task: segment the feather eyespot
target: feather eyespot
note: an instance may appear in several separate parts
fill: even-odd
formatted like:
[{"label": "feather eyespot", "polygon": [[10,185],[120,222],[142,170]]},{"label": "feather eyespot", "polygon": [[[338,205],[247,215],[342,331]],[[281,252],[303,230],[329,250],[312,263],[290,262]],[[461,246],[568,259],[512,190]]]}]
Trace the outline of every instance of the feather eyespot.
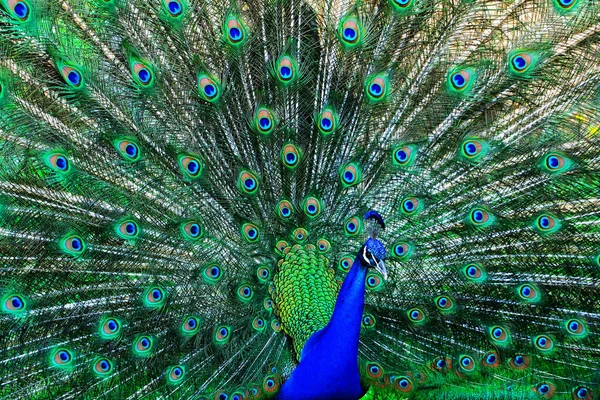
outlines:
[{"label": "feather eyespot", "polygon": [[303,205],[303,209],[306,215],[310,218],[315,218],[321,213],[322,207],[320,200],[315,197],[308,197],[304,200]]},{"label": "feather eyespot", "polygon": [[252,172],[248,170],[241,170],[238,179],[238,187],[242,193],[250,195],[256,194],[258,190],[259,184],[257,176]]},{"label": "feather eyespot", "polygon": [[63,65],[60,69],[60,73],[67,84],[71,87],[75,89],[81,88],[83,85],[83,78],[79,70],[71,66]]},{"label": "feather eyespot", "polygon": [[233,15],[229,15],[225,22],[224,30],[227,42],[236,47],[240,46],[244,41],[246,34],[246,29],[240,19]]},{"label": "feather eyespot", "polygon": [[409,259],[413,252],[413,247],[410,243],[406,242],[399,242],[394,245],[393,250],[394,255],[397,259],[401,260],[405,260]]},{"label": "feather eyespot", "polygon": [[448,78],[449,86],[451,90],[456,93],[466,92],[468,88],[472,87],[472,82],[475,75],[472,70],[468,69],[461,69],[457,70],[454,70],[449,73]]},{"label": "feather eyespot", "polygon": [[278,79],[282,84],[287,85],[296,80],[298,67],[295,60],[289,56],[283,56],[279,58],[276,64],[276,75]]},{"label": "feather eyespot", "polygon": [[201,97],[205,100],[211,103],[215,103],[219,99],[221,92],[221,86],[219,81],[215,78],[204,73],[199,73],[197,78],[198,84],[198,89]]},{"label": "feather eyespot", "polygon": [[488,329],[488,332],[491,340],[496,344],[500,346],[505,346],[509,344],[510,340],[510,335],[509,331],[505,328],[500,326],[493,326]]},{"label": "feather eyespot", "polygon": [[447,313],[453,310],[454,306],[454,302],[452,298],[448,296],[439,296],[434,299],[434,301],[436,306],[441,312],[446,313]]},{"label": "feather eyespot", "polygon": [[401,210],[403,214],[408,215],[415,215],[423,209],[423,202],[416,197],[412,196],[406,196],[402,201],[402,205]]},{"label": "feather eyespot", "polygon": [[463,141],[460,150],[460,154],[462,158],[468,161],[472,162],[480,160],[487,152],[488,148],[488,144],[482,140],[476,139],[467,139]]},{"label": "feather eyespot", "polygon": [[476,365],[474,360],[471,356],[465,355],[463,355],[459,357],[459,367],[462,372],[471,372],[475,370]]},{"label": "feather eyespot", "polygon": [[408,318],[411,322],[419,324],[425,322],[425,315],[423,311],[418,308],[414,308],[409,310],[408,309],[407,314]]},{"label": "feather eyespot", "polygon": [[301,157],[301,152],[299,148],[293,144],[286,144],[283,148],[281,152],[281,158],[284,165],[289,168],[292,169],[296,168],[300,163]]},{"label": "feather eyespot", "polygon": [[340,270],[347,272],[349,271],[353,264],[353,260],[352,256],[348,255],[346,255],[341,258],[340,259],[338,265]]},{"label": "feather eyespot", "polygon": [[286,200],[282,200],[278,203],[277,208],[277,214],[282,218],[287,220],[291,217],[293,213],[293,209],[292,204],[288,201]]},{"label": "feather eyespot", "polygon": [[13,1],[8,1],[5,3],[8,7],[9,12],[20,22],[25,22],[29,18],[31,9],[28,2],[23,0],[19,1]]},{"label": "feather eyespot", "polygon": [[191,241],[195,241],[199,239],[203,236],[203,230],[201,225],[197,221],[191,220],[193,221],[187,221],[180,224],[180,231],[184,239]]},{"label": "feather eyespot", "polygon": [[483,207],[475,207],[469,212],[468,217],[468,222],[474,226],[480,228],[484,228],[492,225],[496,220],[495,216],[489,211]]},{"label": "feather eyespot", "polygon": [[104,358],[98,358],[94,361],[93,366],[93,371],[96,375],[100,376],[104,376],[108,375],[113,372],[113,365],[111,361],[107,358],[102,357]]},{"label": "feather eyespot", "polygon": [[519,73],[523,73],[527,71],[530,67],[532,65],[533,59],[532,55],[528,53],[524,52],[518,52],[510,57],[510,67],[512,72]]},{"label": "feather eyespot", "polygon": [[237,288],[236,293],[239,300],[245,303],[247,303],[251,300],[253,296],[253,292],[252,288],[248,285],[246,284],[242,284]]},{"label": "feather eyespot", "polygon": [[561,11],[569,11],[575,8],[576,4],[577,5],[579,0],[554,0],[554,2],[558,7]]},{"label": "feather eyespot", "polygon": [[64,174],[70,171],[70,163],[68,159],[64,154],[58,153],[50,153],[46,158],[46,164],[52,169],[57,172]]},{"label": "feather eyespot", "polygon": [[264,378],[263,383],[263,390],[268,394],[276,393],[279,390],[280,384],[278,376],[274,375],[269,375]]},{"label": "feather eyespot", "polygon": [[282,255],[284,254],[285,249],[289,247],[289,243],[284,240],[280,240],[277,242],[275,247],[277,252]]},{"label": "feather eyespot", "polygon": [[344,226],[345,230],[345,234],[348,236],[354,236],[362,232],[362,224],[361,220],[357,217],[350,217],[346,222]]},{"label": "feather eyespot", "polygon": [[203,167],[201,162],[198,158],[188,155],[179,155],[179,166],[185,177],[189,179],[196,179],[200,177],[202,172]]},{"label": "feather eyespot", "polygon": [[552,384],[545,382],[541,382],[543,383],[540,383],[534,387],[534,392],[542,396],[547,399],[549,399],[553,397],[556,391],[556,387]]},{"label": "feather eyespot", "polygon": [[135,353],[140,356],[146,356],[150,354],[152,350],[153,344],[153,339],[149,336],[144,335],[138,337],[134,342],[133,348]]},{"label": "feather eyespot", "polygon": [[370,102],[378,102],[383,100],[387,95],[389,83],[386,75],[380,74],[372,77],[366,81],[365,87],[367,98]]},{"label": "feather eyespot", "polygon": [[6,313],[17,315],[23,313],[26,309],[26,302],[24,298],[20,295],[16,294],[12,294],[7,296],[3,299],[2,306],[2,310]]},{"label": "feather eyespot", "polygon": [[72,365],[74,357],[72,352],[65,348],[58,348],[53,352],[51,357],[52,363],[54,367],[67,367]]},{"label": "feather eyespot", "polygon": [[302,228],[297,228],[292,232],[292,236],[297,242],[301,243],[305,241],[308,237],[308,232],[306,229]]},{"label": "feather eyespot", "polygon": [[509,361],[510,366],[514,368],[514,369],[521,370],[528,368],[530,363],[530,357],[526,355],[524,355],[518,354],[511,358],[510,363]]},{"label": "feather eyespot", "polygon": [[253,243],[257,242],[260,238],[260,232],[257,226],[251,223],[244,223],[241,228],[241,233],[243,238],[249,243]]},{"label": "feather eyespot", "polygon": [[219,265],[211,264],[204,268],[202,275],[204,282],[210,284],[214,284],[218,282],[222,279],[224,274],[222,269]]},{"label": "feather eyespot", "polygon": [[274,318],[270,321],[270,325],[273,331],[278,332],[280,332],[282,327],[281,328],[281,324],[279,320],[275,318]]},{"label": "feather eyespot", "polygon": [[411,379],[407,376],[402,376],[400,377],[394,377],[393,382],[395,389],[396,389],[404,393],[412,392],[413,388],[413,383]]},{"label": "feather eyespot", "polygon": [[264,135],[272,133],[276,125],[276,121],[273,112],[269,109],[265,107],[259,107],[256,112],[254,119],[254,127],[256,131]]},{"label": "feather eyespot", "polygon": [[181,365],[176,365],[178,366],[173,366],[167,369],[166,375],[167,375],[168,382],[172,384],[176,384],[180,383],[183,379],[185,375],[185,368]]},{"label": "feather eyespot", "polygon": [[377,273],[373,272],[371,272],[367,274],[366,281],[366,285],[369,290],[377,292],[378,291],[382,290],[384,286],[384,281],[381,276]]},{"label": "feather eyespot", "polygon": [[482,365],[486,366],[487,367],[496,368],[500,366],[501,365],[501,361],[499,356],[497,352],[493,351],[489,351],[491,352],[486,353],[483,358],[482,361]]},{"label": "feather eyespot", "polygon": [[430,364],[431,368],[439,372],[444,372],[442,371],[450,370],[452,367],[452,361],[450,358],[444,357],[438,357]]},{"label": "feather eyespot", "polygon": [[141,155],[140,152],[139,147],[136,143],[131,140],[125,139],[119,139],[114,142],[114,146],[124,159],[129,162],[133,162],[138,161]]},{"label": "feather eyespot", "polygon": [[324,136],[330,135],[338,129],[338,116],[335,110],[331,107],[325,107],[321,112],[318,118],[317,122],[317,126],[320,133]]},{"label": "feather eyespot", "polygon": [[573,390],[572,395],[573,399],[580,400],[592,400],[593,398],[593,391],[586,387],[577,387],[577,388]]},{"label": "feather eyespot", "polygon": [[368,314],[364,314],[362,320],[362,325],[366,328],[373,328],[376,324],[376,319],[372,314],[366,313]]},{"label": "feather eyespot", "polygon": [[393,6],[396,11],[404,11],[409,8],[413,4],[413,0],[390,0]]},{"label": "feather eyespot", "polygon": [[170,16],[175,17],[179,17],[184,13],[185,5],[181,0],[163,0],[163,5],[167,12],[168,12]]},{"label": "feather eyespot", "polygon": [[160,306],[164,303],[165,297],[164,291],[158,287],[152,287],[147,290],[144,296],[144,302],[147,307],[155,308]]},{"label": "feather eyespot", "polygon": [[143,88],[150,87],[154,82],[154,75],[152,67],[150,65],[133,58],[130,62],[130,66],[133,77],[135,82]]},{"label": "feather eyespot", "polygon": [[354,163],[351,163],[344,165],[340,172],[340,177],[343,187],[349,187],[357,184],[361,181],[362,175],[360,167]]},{"label": "feather eyespot", "polygon": [[255,317],[252,323],[252,327],[257,331],[261,332],[264,331],[266,324],[263,318],[259,317]]},{"label": "feather eyespot", "polygon": [[325,253],[329,251],[331,247],[330,242],[324,238],[322,238],[317,241],[317,245],[316,246],[319,253]]},{"label": "feather eyespot", "polygon": [[216,344],[222,345],[228,343],[230,339],[231,333],[231,328],[228,326],[223,325],[215,328],[214,336],[214,340]]},{"label": "feather eyespot", "polygon": [[528,283],[527,284],[523,284],[517,287],[517,293],[520,298],[525,301],[530,302],[538,302],[541,298],[540,292],[535,285]]},{"label": "feather eyespot", "polygon": [[257,271],[256,275],[260,282],[264,282],[263,283],[268,281],[271,275],[269,268],[265,266],[260,266],[257,270]]},{"label": "feather eyespot", "polygon": [[581,338],[587,336],[587,327],[582,320],[576,319],[575,318],[566,320],[564,324],[566,331],[571,337],[576,338]]},{"label": "feather eyespot", "polygon": [[121,331],[122,324],[118,319],[114,318],[108,318],[102,321],[101,320],[99,331],[100,335],[105,339],[112,339],[120,335]]},{"label": "feather eyespot", "polygon": [[272,312],[273,308],[273,300],[267,297],[263,301],[263,308],[269,312]]},{"label": "feather eyespot", "polygon": [[338,34],[342,44],[344,47],[349,49],[357,47],[361,42],[362,37],[363,33],[362,26],[357,18],[349,16],[342,19],[338,27]]},{"label": "feather eyespot", "polygon": [[573,163],[570,159],[560,154],[556,153],[550,153],[543,157],[541,165],[544,170],[550,173],[556,174],[565,172],[569,170]]},{"label": "feather eyespot", "polygon": [[554,348],[554,343],[553,339],[549,336],[545,335],[538,335],[532,339],[533,343],[537,350],[541,351],[542,352],[547,352],[545,353],[552,351]]},{"label": "feather eyespot", "polygon": [[379,364],[374,362],[367,363],[366,370],[366,371],[369,378],[376,380],[382,377],[384,373],[384,369]]},{"label": "feather eyespot", "polygon": [[65,237],[60,241],[61,249],[67,254],[74,257],[78,257],[82,255],[85,251],[86,247],[84,240],[80,237],[76,235],[69,235]]},{"label": "feather eyespot", "polygon": [[553,215],[549,213],[545,213],[538,216],[535,221],[535,228],[541,233],[546,234],[553,233],[559,230],[561,226],[561,223],[559,219]]},{"label": "feather eyespot", "polygon": [[135,221],[131,220],[125,220],[117,225],[115,231],[118,236],[124,239],[135,239],[139,233],[139,229],[138,225]]},{"label": "feather eyespot", "polygon": [[416,152],[416,146],[412,145],[401,145],[392,149],[392,158],[393,164],[399,167],[404,167],[408,166],[412,164],[414,160]]},{"label": "feather eyespot", "polygon": [[486,276],[485,271],[484,271],[482,266],[478,264],[470,264],[466,265],[463,269],[463,272],[466,278],[473,281],[478,282],[485,280]]},{"label": "feather eyespot", "polygon": [[189,316],[184,318],[182,323],[181,326],[181,332],[185,335],[193,335],[197,333],[199,329],[200,325],[199,319],[193,316]]}]

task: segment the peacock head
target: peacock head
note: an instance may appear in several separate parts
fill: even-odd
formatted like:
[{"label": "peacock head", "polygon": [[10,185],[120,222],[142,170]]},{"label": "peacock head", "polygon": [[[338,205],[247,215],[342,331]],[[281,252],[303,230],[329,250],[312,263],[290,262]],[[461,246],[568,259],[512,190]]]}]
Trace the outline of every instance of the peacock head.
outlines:
[{"label": "peacock head", "polygon": [[370,237],[359,251],[359,256],[362,264],[371,268],[375,268],[383,277],[385,279],[387,279],[387,272],[384,261],[386,254],[386,249],[382,242],[377,239],[380,231],[386,227],[383,219],[380,214],[373,210],[369,210],[365,215],[365,222],[367,231]]}]

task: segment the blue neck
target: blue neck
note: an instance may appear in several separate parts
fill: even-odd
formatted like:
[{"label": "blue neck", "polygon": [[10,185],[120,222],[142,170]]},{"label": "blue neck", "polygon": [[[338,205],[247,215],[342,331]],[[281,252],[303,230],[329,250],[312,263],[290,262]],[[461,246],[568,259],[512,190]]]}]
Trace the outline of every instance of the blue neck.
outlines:
[{"label": "blue neck", "polygon": [[357,256],[352,267],[342,285],[331,320],[325,328],[315,333],[307,342],[303,350],[300,363],[283,386],[278,399],[359,399],[364,393],[360,381],[358,366],[358,349],[360,332],[364,303],[365,280],[367,269]]}]

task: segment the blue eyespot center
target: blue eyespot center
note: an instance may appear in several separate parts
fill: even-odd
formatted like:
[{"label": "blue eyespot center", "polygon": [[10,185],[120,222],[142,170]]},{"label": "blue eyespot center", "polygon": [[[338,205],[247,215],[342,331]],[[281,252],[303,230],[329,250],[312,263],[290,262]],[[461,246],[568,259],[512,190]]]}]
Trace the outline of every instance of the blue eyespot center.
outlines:
[{"label": "blue eyespot center", "polygon": [[80,74],[76,71],[72,70],[73,71],[70,71],[67,77],[68,77],[69,82],[75,85],[77,85],[80,83],[81,79],[81,78]]},{"label": "blue eyespot center", "polygon": [[559,161],[557,157],[555,156],[551,156],[549,157],[548,158],[548,166],[553,169],[557,168],[559,165]]},{"label": "blue eyespot center", "polygon": [[354,179],[354,174],[350,171],[346,171],[344,174],[344,179],[347,183],[351,183]]},{"label": "blue eyespot center", "polygon": [[169,12],[174,15],[178,15],[182,10],[182,7],[180,3],[176,1],[170,1],[168,4]]},{"label": "blue eyespot center", "polygon": [[459,73],[457,73],[452,76],[452,81],[455,85],[456,86],[460,88],[464,86],[466,82],[465,78]]},{"label": "blue eyespot center", "polygon": [[408,157],[408,156],[405,150],[401,149],[396,152],[396,157],[399,161],[404,162]]},{"label": "blue eyespot center", "polygon": [[181,368],[177,367],[173,369],[173,371],[174,375],[179,376],[183,373],[182,372]]},{"label": "blue eyespot center", "polygon": [[293,164],[296,162],[297,158],[296,154],[289,152],[290,153],[286,153],[286,160],[289,164]]},{"label": "blue eyespot center", "polygon": [[137,154],[137,148],[136,146],[132,144],[128,144],[125,149],[127,155],[128,155],[131,157],[135,157]]},{"label": "blue eyespot center", "polygon": [[541,217],[539,221],[540,221],[540,226],[543,228],[548,228],[550,224],[550,222],[549,218],[544,216],[545,217]]},{"label": "blue eyespot center", "polygon": [[283,216],[289,216],[290,214],[290,209],[286,207],[281,209],[283,210],[281,211]]},{"label": "blue eyespot center", "polygon": [[419,311],[415,311],[417,310],[413,311],[412,311],[410,315],[412,319],[416,319],[418,318],[420,314]]},{"label": "blue eyespot center", "polygon": [[513,63],[514,67],[518,70],[523,70],[526,66],[527,63],[525,59],[521,56],[515,56],[513,59]]},{"label": "blue eyespot center", "polygon": [[68,163],[67,159],[63,156],[58,156],[55,161],[56,165],[57,168],[62,171],[66,170],[68,166]]},{"label": "blue eyespot center", "polygon": [[256,185],[255,180],[252,178],[247,178],[246,180],[245,178],[244,185],[245,187],[250,190],[253,189]]},{"label": "blue eyespot center", "polygon": [[546,346],[547,342],[547,339],[543,337],[542,337],[538,339],[538,345],[542,347]]},{"label": "blue eyespot center", "polygon": [[212,267],[211,272],[211,276],[214,277],[218,276],[220,272],[219,268],[215,267]]},{"label": "blue eyespot center", "polygon": [[59,357],[61,361],[65,362],[69,361],[71,357],[69,353],[67,351],[61,350],[59,353]]},{"label": "blue eyespot center", "polygon": [[203,89],[206,96],[209,97],[213,97],[216,93],[216,87],[212,84],[206,84]]},{"label": "blue eyespot center", "polygon": [[225,328],[221,328],[220,331],[221,336],[226,336],[228,333],[227,329]]},{"label": "blue eyespot center", "polygon": [[110,331],[113,332],[117,330],[118,326],[118,324],[113,320],[109,320],[107,325]]},{"label": "blue eyespot center", "polygon": [[343,37],[347,40],[351,40],[349,41],[355,40],[357,36],[357,31],[356,33],[355,29],[347,27],[343,31]]},{"label": "blue eyespot center", "polygon": [[378,83],[372,83],[369,88],[371,94],[375,95],[373,96],[378,96],[382,94],[383,90],[382,86]]},{"label": "blue eyespot center", "polygon": [[317,210],[316,206],[312,204],[308,206],[308,209],[309,213],[315,213]]},{"label": "blue eyespot center", "polygon": [[462,365],[466,367],[470,365],[471,363],[471,362],[470,358],[466,357],[464,357],[461,362]]},{"label": "blue eyespot center", "polygon": [[144,339],[141,339],[140,343],[143,348],[145,348],[149,347],[150,343],[150,341],[146,338],[142,338]]},{"label": "blue eyespot center", "polygon": [[324,250],[325,249],[325,245],[324,244],[320,244],[319,247],[320,250]]},{"label": "blue eyespot center", "polygon": [[27,6],[26,4],[22,2],[18,2],[14,7],[14,11],[18,18],[25,18],[28,14],[29,11]]},{"label": "blue eyespot center", "polygon": [[272,388],[275,384],[275,383],[272,379],[268,379],[266,383],[269,388]]},{"label": "blue eyespot center", "polygon": [[100,363],[100,367],[102,371],[108,371],[110,366],[110,365],[106,360],[102,360]]},{"label": "blue eyespot center", "polygon": [[502,329],[498,328],[495,328],[493,331],[493,336],[496,338],[500,338],[503,333]]},{"label": "blue eyespot center", "polygon": [[403,255],[405,251],[404,246],[400,245],[398,245],[395,247],[395,251],[397,255]]},{"label": "blue eyespot center", "polygon": [[149,70],[145,68],[143,68],[139,70],[138,75],[139,78],[143,83],[147,83],[150,79],[150,75],[151,77]]},{"label": "blue eyespot center", "polygon": [[549,392],[550,391],[550,387],[548,385],[544,384],[543,384],[539,387],[538,391],[543,394],[545,394]]},{"label": "blue eyespot center", "polygon": [[528,286],[523,286],[521,290],[522,295],[526,297],[530,296],[531,292],[531,288]]},{"label": "blue eyespot center", "polygon": [[263,117],[264,118],[260,118],[259,123],[260,128],[264,130],[266,130],[270,128],[271,126],[271,121],[269,118]]},{"label": "blue eyespot center", "polygon": [[194,224],[191,225],[189,229],[190,230],[190,234],[195,237],[196,235],[197,237],[200,232],[200,228],[199,225],[194,223]]},{"label": "blue eyespot center", "polygon": [[162,292],[160,290],[156,289],[154,289],[151,294],[153,299],[158,300],[160,300],[162,297]]},{"label": "blue eyespot center", "polygon": [[375,278],[371,277],[369,277],[368,282],[370,286],[374,286],[376,283],[376,282]]},{"label": "blue eyespot center", "polygon": [[283,79],[287,79],[291,78],[292,74],[292,69],[288,66],[282,66],[280,69],[280,74]]},{"label": "blue eyespot center", "polygon": [[573,321],[569,323],[569,330],[573,332],[577,331],[579,327],[579,323],[575,321]]},{"label": "blue eyespot center", "polygon": [[190,329],[194,329],[196,327],[197,323],[195,318],[192,318],[188,319],[187,323]]},{"label": "blue eyespot center", "polygon": [[440,298],[438,302],[438,304],[442,307],[446,306],[448,302],[446,298]]},{"label": "blue eyespot center", "polygon": [[519,355],[518,354],[515,358],[515,364],[518,366],[522,365],[524,363],[524,359],[523,356]]},{"label": "blue eyespot center", "polygon": [[482,222],[483,220],[483,212],[478,210],[473,213],[473,217],[476,222]]},{"label": "blue eyespot center", "polygon": [[585,388],[580,388],[579,390],[578,388],[577,395],[578,397],[583,399],[584,398],[588,395],[588,390]]},{"label": "blue eyespot center", "polygon": [[446,365],[446,361],[441,359],[436,362],[436,366],[441,369],[442,367],[443,369]]},{"label": "blue eyespot center", "polygon": [[327,118],[322,118],[321,121],[321,126],[324,130],[328,130],[331,129],[332,125],[332,123],[331,119]]},{"label": "blue eyespot center", "polygon": [[406,379],[402,379],[399,384],[400,384],[401,387],[404,388],[408,387],[409,384],[407,380]]},{"label": "blue eyespot center", "polygon": [[356,224],[352,222],[351,222],[347,224],[347,227],[350,232],[352,232],[356,231]]},{"label": "blue eyespot center", "polygon": [[11,301],[12,307],[15,309],[19,309],[23,307],[23,302],[19,297],[15,296],[11,299]]},{"label": "blue eyespot center", "polygon": [[230,27],[229,34],[230,38],[234,41],[238,41],[241,40],[242,36],[242,30],[237,27],[232,27],[231,29]]},{"label": "blue eyespot center", "polygon": [[199,169],[199,165],[197,161],[193,160],[191,160],[187,165],[187,170],[192,174],[193,174],[197,173]]},{"label": "blue eyespot center", "polygon": [[254,229],[250,229],[248,232],[248,237],[252,239],[256,237],[257,235],[257,231]]},{"label": "blue eyespot center", "polygon": [[130,222],[126,224],[126,232],[131,235],[135,233],[137,229],[135,224],[131,222]]},{"label": "blue eyespot center", "polygon": [[475,144],[470,142],[468,142],[465,146],[465,147],[467,154],[472,155],[473,155],[477,152],[477,148]]},{"label": "blue eyespot center", "polygon": [[82,249],[82,244],[80,239],[76,238],[73,238],[71,242],[71,246],[73,250],[78,251]]},{"label": "blue eyespot center", "polygon": [[404,202],[404,206],[405,210],[410,211],[414,210],[414,204],[411,200],[407,200]]},{"label": "blue eyespot center", "polygon": [[467,270],[467,274],[471,277],[472,277],[476,276],[477,272],[477,268],[473,266],[470,266]]},{"label": "blue eyespot center", "polygon": [[497,358],[494,354],[491,354],[487,356],[486,362],[489,364],[494,364],[496,362]]}]

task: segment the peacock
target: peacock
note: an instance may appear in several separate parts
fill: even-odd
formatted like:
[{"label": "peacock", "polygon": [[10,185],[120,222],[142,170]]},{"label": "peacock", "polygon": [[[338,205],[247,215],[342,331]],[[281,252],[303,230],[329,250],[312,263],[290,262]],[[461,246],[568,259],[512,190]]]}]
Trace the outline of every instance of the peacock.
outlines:
[{"label": "peacock", "polygon": [[7,399],[489,399],[599,399],[600,389],[600,2],[589,0],[0,0],[0,397]]}]

